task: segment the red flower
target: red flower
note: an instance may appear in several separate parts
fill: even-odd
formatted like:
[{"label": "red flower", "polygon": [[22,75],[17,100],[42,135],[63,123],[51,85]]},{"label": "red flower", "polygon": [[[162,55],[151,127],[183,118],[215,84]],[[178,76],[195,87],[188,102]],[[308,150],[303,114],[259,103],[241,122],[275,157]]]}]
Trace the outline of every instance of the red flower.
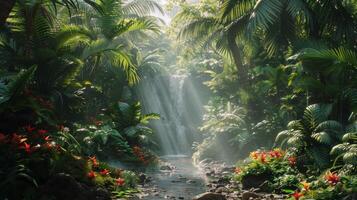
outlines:
[{"label": "red flower", "polygon": [[90,171],[87,175],[88,178],[92,179],[96,177],[96,173],[95,175],[94,171]]},{"label": "red flower", "polygon": [[35,129],[36,131],[36,128],[31,126],[32,125],[27,125],[25,128],[25,129],[28,133],[32,133]]},{"label": "red flower", "polygon": [[292,166],[296,165],[297,161],[297,158],[293,156],[292,156],[288,158],[289,164]]},{"label": "red flower", "polygon": [[325,180],[331,185],[335,185],[340,181],[340,177],[335,173],[331,173],[329,170],[325,175]]},{"label": "red flower", "polygon": [[295,200],[299,200],[300,198],[304,196],[303,194],[297,191],[296,191],[290,196],[294,197]]},{"label": "red flower", "polygon": [[271,151],[270,150],[269,155],[273,158],[281,158],[283,156],[283,152],[279,149],[275,149]]},{"label": "red flower", "polygon": [[266,154],[264,151],[262,154],[261,152],[260,159],[261,163],[266,163]]},{"label": "red flower", "polygon": [[0,144],[3,143],[7,142],[7,137],[2,133],[0,133]]},{"label": "red flower", "polygon": [[95,156],[91,157],[89,157],[89,159],[92,163],[93,166],[98,167],[99,165],[99,164]]},{"label": "red flower", "polygon": [[31,147],[31,145],[25,142],[24,143],[24,144],[22,148],[28,153],[31,153],[32,152]]},{"label": "red flower", "polygon": [[116,181],[115,179],[116,185],[121,186],[123,186],[125,184],[125,180],[121,178],[117,178]]},{"label": "red flower", "polygon": [[238,167],[236,167],[234,171],[236,174],[239,174],[243,171]]},{"label": "red flower", "polygon": [[102,169],[104,170],[100,171],[100,174],[104,176],[107,175],[109,175],[110,171],[106,169]]},{"label": "red flower", "polygon": [[49,132],[47,130],[41,129],[39,131],[38,129],[38,134],[43,135],[47,134]]},{"label": "red flower", "polygon": [[50,136],[47,136],[45,137],[44,138],[45,141],[50,141],[50,139],[51,141]]}]

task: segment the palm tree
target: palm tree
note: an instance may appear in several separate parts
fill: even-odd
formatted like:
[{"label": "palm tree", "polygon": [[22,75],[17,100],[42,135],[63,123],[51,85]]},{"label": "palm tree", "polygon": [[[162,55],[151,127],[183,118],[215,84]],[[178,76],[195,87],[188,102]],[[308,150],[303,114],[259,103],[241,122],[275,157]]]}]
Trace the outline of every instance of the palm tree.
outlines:
[{"label": "palm tree", "polygon": [[247,82],[248,76],[248,67],[244,61],[244,49],[242,43],[245,40],[252,40],[255,35],[262,39],[252,41],[255,42],[262,42],[270,56],[277,55],[277,53],[286,51],[289,47],[305,37],[311,37],[316,39],[331,38],[338,43],[347,43],[352,40],[356,42],[356,25],[355,14],[348,9],[352,3],[348,2],[344,4],[340,1],[335,0],[329,1],[291,0],[244,0],[240,1],[234,0],[223,0],[219,8],[220,12],[220,16],[211,15],[204,13],[200,13],[193,9],[183,9],[177,16],[177,20],[185,24],[180,33],[181,38],[191,39],[189,41],[195,41],[202,46],[208,46],[218,50],[220,53],[229,54],[237,68],[239,78],[242,85]]},{"label": "palm tree", "polygon": [[103,0],[98,5],[102,13],[89,12],[84,10],[82,19],[76,24],[90,31],[92,40],[86,43],[81,55],[81,59],[86,61],[85,66],[86,77],[93,77],[95,71],[99,69],[99,66],[106,68],[120,67],[123,68],[130,84],[134,84],[138,82],[139,78],[137,71],[137,67],[133,61],[134,57],[130,54],[130,50],[135,47],[134,41],[147,36],[146,33],[150,31],[155,33],[159,33],[159,26],[157,18],[150,16],[153,11],[157,10],[162,11],[160,6],[152,0],[123,2],[116,0]]}]

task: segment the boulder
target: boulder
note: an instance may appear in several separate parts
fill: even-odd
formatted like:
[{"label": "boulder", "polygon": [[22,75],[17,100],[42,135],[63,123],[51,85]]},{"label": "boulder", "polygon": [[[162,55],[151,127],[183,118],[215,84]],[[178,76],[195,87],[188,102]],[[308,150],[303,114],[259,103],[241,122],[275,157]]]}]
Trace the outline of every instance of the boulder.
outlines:
[{"label": "boulder", "polygon": [[211,192],[207,192],[202,194],[196,196],[196,197],[193,198],[193,200],[226,200],[225,196],[224,196],[221,194]]},{"label": "boulder", "polygon": [[260,199],[261,195],[260,195],[256,193],[247,191],[248,192],[244,192],[242,195],[242,200],[259,199]]},{"label": "boulder", "polygon": [[42,187],[43,194],[46,196],[55,197],[56,199],[77,200],[82,200],[93,199],[93,196],[91,196],[91,192],[86,188],[78,182],[71,176],[68,174],[62,173],[58,173],[51,177],[47,183]]}]

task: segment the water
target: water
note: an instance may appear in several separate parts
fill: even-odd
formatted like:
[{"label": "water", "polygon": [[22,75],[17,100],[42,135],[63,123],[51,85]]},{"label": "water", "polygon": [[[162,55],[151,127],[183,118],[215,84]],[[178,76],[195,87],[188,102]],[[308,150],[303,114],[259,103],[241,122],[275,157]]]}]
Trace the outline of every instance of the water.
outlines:
[{"label": "water", "polygon": [[165,171],[159,170],[147,171],[146,174],[152,178],[152,182],[142,187],[141,199],[151,200],[166,199],[189,199],[201,193],[205,192],[206,176],[192,164],[192,157],[187,155],[192,155],[191,148],[193,142],[198,140],[197,127],[201,122],[203,107],[202,99],[205,98],[199,93],[205,90],[196,89],[195,85],[187,75],[170,75],[166,76],[159,76],[142,79],[136,90],[136,92],[141,102],[145,113],[154,112],[160,114],[161,120],[152,121],[150,125],[153,129],[158,140],[162,155],[161,159],[170,163],[175,166],[175,170],[169,170]]},{"label": "water", "polygon": [[[196,130],[192,129],[193,125],[191,125],[193,116],[201,115],[200,111],[194,111],[191,113],[187,111],[187,103],[188,99],[187,96],[191,96],[195,97],[196,92],[192,86],[190,87],[188,79],[186,75],[172,75],[170,76],[159,76],[152,78],[144,78],[138,86],[136,91],[146,113],[153,112],[160,114],[161,118],[160,120],[152,121],[150,124],[154,131],[159,141],[159,145],[161,149],[162,155],[176,155],[183,154],[187,155],[191,154],[191,147]],[[194,107],[201,109],[202,105],[198,100],[194,100],[189,103]]]},{"label": "water", "polygon": [[141,198],[147,200],[172,199],[175,197],[175,199],[179,199],[180,197],[186,199],[191,199],[195,196],[204,192],[205,192],[205,186],[207,181],[205,175],[192,164],[191,158],[183,155],[174,155],[170,156],[165,156],[161,158],[170,163],[177,168],[173,170],[163,171],[152,171],[147,172],[148,176],[152,177],[152,182],[142,188],[144,192]]}]

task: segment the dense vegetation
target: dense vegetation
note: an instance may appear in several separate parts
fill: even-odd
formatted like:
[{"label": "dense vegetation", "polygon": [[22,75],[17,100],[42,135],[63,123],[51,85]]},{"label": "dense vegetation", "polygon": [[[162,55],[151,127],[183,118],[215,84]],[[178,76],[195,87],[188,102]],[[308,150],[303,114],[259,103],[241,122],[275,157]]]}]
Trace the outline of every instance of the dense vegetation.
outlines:
[{"label": "dense vegetation", "polygon": [[[136,191],[137,176],[132,172],[115,168],[99,160],[106,161],[115,160],[144,167],[157,163],[156,154],[160,151],[153,131],[148,124],[152,120],[161,120],[157,113],[144,113],[140,102],[135,93],[135,86],[142,78],[179,71],[203,82],[211,92],[202,124],[198,129],[202,135],[202,140],[195,144],[193,157],[196,163],[208,158],[223,161],[239,161],[232,180],[243,183],[243,187],[264,186],[268,192],[289,193],[297,200],[303,197],[317,199],[352,199],[357,187],[357,4],[354,0],[332,0],[324,1],[302,0],[202,0],[197,3],[175,0],[168,1],[167,11],[178,10],[167,29],[156,15],[165,11],[155,0],[77,0],[3,0],[0,4],[0,199],[87,199],[112,196],[121,197]],[[71,187],[81,187],[83,192],[70,197],[66,196]],[[73,185],[63,189],[61,183],[69,180]],[[254,186],[247,180],[253,176],[257,180]],[[217,148],[223,148],[221,154],[217,154]]]},{"label": "dense vegetation", "polygon": [[[295,199],[299,199],[305,194],[306,198],[327,199],[354,198],[346,194],[347,188],[356,187],[356,164],[357,160],[356,137],[357,54],[356,43],[357,1],[311,1],[307,0],[285,1],[248,1],[224,0],[220,2],[208,0],[193,4],[176,1],[170,3],[181,6],[181,10],[174,18],[173,25],[181,42],[186,48],[181,54],[196,61],[188,67],[188,71],[198,71],[211,77],[205,84],[214,92],[201,128],[206,137],[203,142],[197,146],[194,158],[199,161],[206,158],[227,159],[221,155],[217,155],[216,150],[220,145],[231,146],[224,152],[229,159],[241,159],[247,156],[249,152],[259,149],[254,157],[247,160],[250,164],[238,163],[237,178],[244,186],[245,178],[260,174],[256,179],[267,180],[270,185],[262,187],[281,192],[289,190],[297,190]],[[330,170],[337,176],[347,176],[342,190],[316,184],[309,191],[298,189],[301,181],[314,181],[310,176],[316,177]],[[279,153],[278,159],[294,159],[293,170],[282,161],[276,161],[274,155],[265,150],[273,147],[283,148],[287,152]]]}]

